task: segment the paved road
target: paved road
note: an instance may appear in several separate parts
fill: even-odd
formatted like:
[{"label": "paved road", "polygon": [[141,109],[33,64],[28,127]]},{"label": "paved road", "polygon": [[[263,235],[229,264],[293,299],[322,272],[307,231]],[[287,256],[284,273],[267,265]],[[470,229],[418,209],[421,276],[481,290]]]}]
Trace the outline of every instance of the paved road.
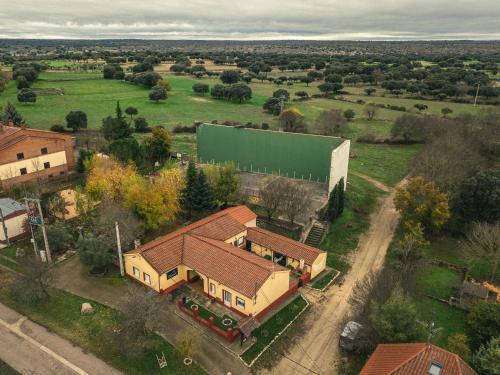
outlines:
[{"label": "paved road", "polygon": [[[397,225],[399,216],[393,205],[394,191],[392,188],[391,193],[383,200],[377,211],[371,217],[371,223],[368,233],[362,236],[353,257],[352,268],[346,275],[342,285],[334,285],[327,291],[325,296],[314,303],[311,313],[306,316],[306,333],[300,338],[299,342],[292,346],[286,358],[282,358],[278,364],[269,372],[274,375],[291,374],[301,375],[322,374],[339,374],[337,367],[339,356],[338,341],[342,327],[350,312],[349,298],[357,281],[363,279],[371,271],[377,271],[382,267],[387,250]],[[314,301],[314,294],[308,297]]]},{"label": "paved road", "polygon": [[92,355],[84,353],[80,348],[75,346],[66,340],[49,331],[0,303],[0,357],[3,361],[22,374],[31,375],[108,375],[118,375],[122,373]]}]

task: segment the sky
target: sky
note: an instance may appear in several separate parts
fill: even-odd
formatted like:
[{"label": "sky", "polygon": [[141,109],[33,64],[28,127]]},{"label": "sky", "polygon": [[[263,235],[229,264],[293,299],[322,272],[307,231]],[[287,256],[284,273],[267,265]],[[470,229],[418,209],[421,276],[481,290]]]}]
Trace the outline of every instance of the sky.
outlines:
[{"label": "sky", "polygon": [[207,39],[274,40],[289,39],[322,40],[379,40],[448,39],[500,39],[500,0],[245,0],[84,0],[17,0],[9,2],[0,0],[0,38],[95,39],[135,38],[140,39]]}]

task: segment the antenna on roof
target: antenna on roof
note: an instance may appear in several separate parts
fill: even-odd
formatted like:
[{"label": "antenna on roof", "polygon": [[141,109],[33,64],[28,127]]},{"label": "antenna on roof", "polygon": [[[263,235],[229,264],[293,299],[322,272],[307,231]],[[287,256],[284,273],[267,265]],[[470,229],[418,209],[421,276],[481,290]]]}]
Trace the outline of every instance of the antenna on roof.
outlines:
[{"label": "antenna on roof", "polygon": [[435,327],[435,323],[433,321],[429,322],[421,321],[417,320],[418,323],[424,327],[427,331],[428,336],[427,337],[427,344],[429,345],[431,344],[431,340],[434,335],[440,332],[443,328],[439,327]]}]

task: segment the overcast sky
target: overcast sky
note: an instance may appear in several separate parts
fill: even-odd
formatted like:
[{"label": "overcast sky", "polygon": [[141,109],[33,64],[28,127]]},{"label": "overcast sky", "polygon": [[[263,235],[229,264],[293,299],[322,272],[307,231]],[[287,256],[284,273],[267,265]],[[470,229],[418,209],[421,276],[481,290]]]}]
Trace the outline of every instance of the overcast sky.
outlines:
[{"label": "overcast sky", "polygon": [[100,38],[187,39],[336,39],[500,39],[500,0],[244,0],[61,0],[0,0],[0,38]]}]

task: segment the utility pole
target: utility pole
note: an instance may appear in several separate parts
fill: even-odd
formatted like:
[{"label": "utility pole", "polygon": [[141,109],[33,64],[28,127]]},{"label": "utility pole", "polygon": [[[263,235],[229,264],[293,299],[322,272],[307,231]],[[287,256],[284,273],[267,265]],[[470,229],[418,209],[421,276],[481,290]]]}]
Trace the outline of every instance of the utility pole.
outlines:
[{"label": "utility pole", "polygon": [[6,241],[7,246],[10,246],[10,240],[8,234],[7,226],[6,226],[2,210],[0,207],[0,219],[2,222],[3,229]]},{"label": "utility pole", "polygon": [[474,107],[475,106],[477,105],[477,101],[479,92],[480,85],[478,82],[477,87],[474,103]]},{"label": "utility pole", "polygon": [[[33,202],[37,205],[40,218],[40,224],[39,224],[35,222],[35,225],[40,225],[41,227],[44,240],[45,249],[48,263],[49,262],[50,264],[52,261],[48,239],[45,227],[44,222],[43,212],[42,212],[40,199],[29,198],[25,198],[26,205],[28,213],[30,217],[31,211],[29,206],[29,202]],[[34,236],[33,229],[32,224],[33,226],[32,219],[28,217],[31,227],[32,231],[32,235],[33,241],[35,241]]]},{"label": "utility pole", "polygon": [[281,95],[280,98],[280,115],[283,112],[285,103],[285,99],[286,99],[285,95]]},{"label": "utility pole", "polygon": [[25,198],[25,202],[26,210],[28,218],[28,222],[30,226],[31,236],[32,236],[31,241],[33,245],[34,249],[34,252],[36,257],[40,257],[37,246],[36,241],[34,235],[33,225],[30,219],[31,213],[29,205],[28,200],[29,199]]},{"label": "utility pole", "polygon": [[116,220],[115,225],[116,231],[117,247],[119,260],[120,272],[121,276],[124,277],[124,270],[123,261],[121,244],[119,228],[118,222]]}]

